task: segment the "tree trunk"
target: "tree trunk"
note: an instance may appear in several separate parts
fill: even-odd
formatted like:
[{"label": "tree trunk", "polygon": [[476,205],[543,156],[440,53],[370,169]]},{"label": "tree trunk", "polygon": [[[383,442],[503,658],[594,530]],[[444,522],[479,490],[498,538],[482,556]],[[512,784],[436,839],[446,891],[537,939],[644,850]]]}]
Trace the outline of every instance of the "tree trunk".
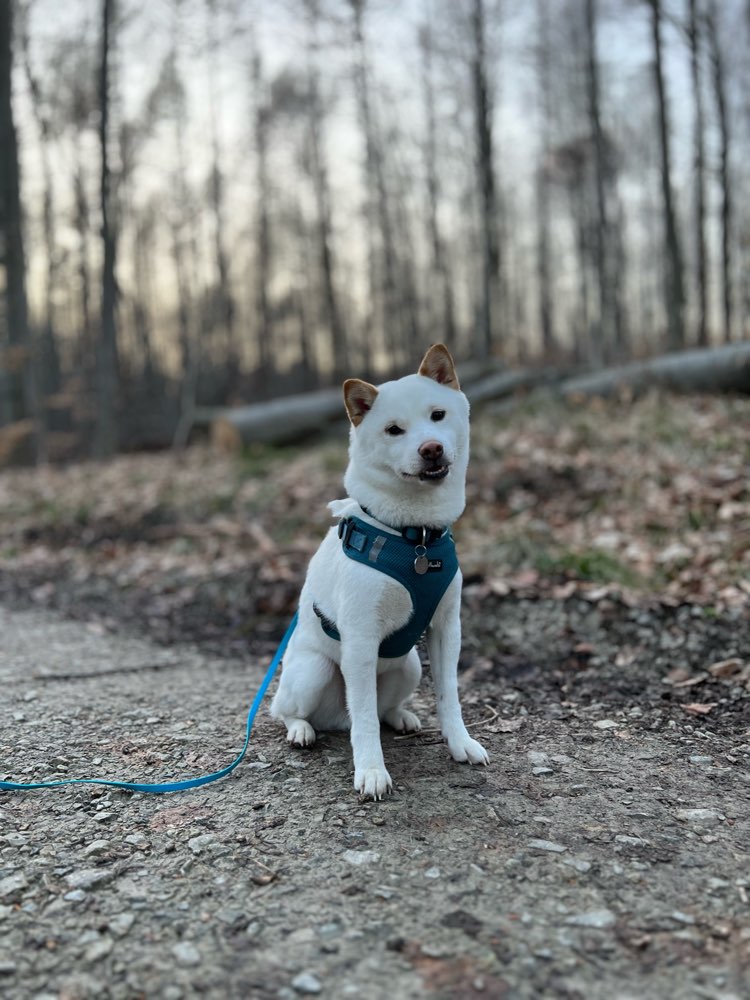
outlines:
[{"label": "tree trunk", "polygon": [[320,14],[318,0],[305,0],[308,27],[307,50],[307,73],[311,169],[317,216],[316,225],[322,287],[323,324],[329,339],[333,374],[336,379],[344,378],[349,369],[347,345],[336,288],[334,256],[332,246],[332,216],[330,188],[324,150],[324,115],[320,96],[318,61],[318,23]]},{"label": "tree trunk", "polygon": [[728,343],[732,340],[733,307],[731,237],[733,209],[730,172],[730,134],[726,74],[723,55],[718,33],[718,9],[715,0],[710,0],[706,21],[713,71],[713,80],[719,130],[720,159],[719,178],[721,193],[721,249],[723,340]]},{"label": "tree trunk", "polygon": [[[381,313],[380,338],[392,370],[398,369],[404,341],[400,334],[399,298],[396,275],[396,252],[390,202],[386,184],[381,141],[378,133],[372,105],[363,19],[366,0],[350,0],[353,16],[353,35],[355,50],[355,83],[360,123],[365,141],[365,181],[367,201],[365,212],[369,243],[370,313],[367,323],[368,352],[372,357],[373,339],[376,325],[374,318],[379,308]],[[375,233],[377,225],[380,246],[378,254]]]},{"label": "tree trunk", "polygon": [[102,0],[102,31],[99,76],[100,121],[99,132],[101,159],[100,194],[102,250],[103,254],[101,316],[97,355],[97,420],[94,442],[94,453],[98,458],[114,455],[118,446],[118,406],[119,384],[116,319],[116,236],[113,187],[108,148],[109,139],[111,56],[114,12],[114,0]]},{"label": "tree trunk", "polygon": [[654,76],[657,101],[664,222],[665,256],[665,305],[668,329],[668,347],[675,350],[684,344],[684,293],[682,257],[674,203],[671,174],[670,126],[663,66],[662,25],[663,16],[660,0],[649,0],[651,11],[651,23],[654,54]]},{"label": "tree trunk", "polygon": [[641,362],[635,362],[568,379],[559,384],[557,391],[570,398],[612,395],[624,391],[629,395],[643,392],[654,386],[681,392],[716,392],[721,391],[750,393],[750,343],[745,342],[713,348],[674,352]]},{"label": "tree trunk", "polygon": [[701,61],[701,34],[697,9],[697,0],[689,0],[688,19],[688,33],[690,49],[694,110],[694,182],[695,204],[694,211],[696,267],[696,273],[698,297],[698,313],[696,327],[696,343],[701,346],[706,346],[708,342],[707,317],[708,313],[708,289],[706,235],[706,209],[705,118],[702,84]]},{"label": "tree trunk", "polygon": [[209,191],[213,223],[214,251],[216,268],[217,291],[212,308],[211,325],[223,327],[226,357],[224,363],[229,374],[228,384],[232,389],[236,384],[239,362],[239,346],[237,342],[235,323],[236,310],[229,272],[229,260],[226,248],[225,221],[224,178],[221,165],[218,112],[215,88],[217,41],[215,35],[216,0],[207,0],[208,20],[208,80],[211,138],[211,154],[212,158]]},{"label": "tree trunk", "polygon": [[424,158],[427,186],[427,220],[428,238],[431,254],[431,285],[429,299],[437,308],[431,308],[430,326],[445,343],[454,344],[456,332],[452,282],[439,220],[440,188],[437,158],[438,154],[438,134],[436,116],[432,59],[434,46],[431,26],[428,20],[420,30],[419,40],[422,57],[422,82],[426,127]]},{"label": "tree trunk", "polygon": [[596,199],[596,221],[594,229],[595,251],[595,265],[597,277],[599,304],[599,321],[597,333],[602,343],[601,353],[607,358],[621,357],[623,353],[622,325],[619,307],[619,295],[615,287],[616,277],[613,258],[612,229],[608,215],[606,188],[611,171],[601,123],[600,96],[600,77],[596,46],[598,11],[596,0],[586,0],[585,9],[586,51],[586,73],[589,120],[591,130]]},{"label": "tree trunk", "polygon": [[2,414],[6,420],[17,421],[28,418],[34,421],[31,442],[32,455],[38,460],[43,458],[43,438],[39,417],[39,404],[35,373],[35,358],[28,320],[28,309],[26,293],[26,268],[23,233],[18,146],[13,111],[12,82],[13,52],[13,3],[0,3],[0,151],[0,234],[3,240],[3,262],[5,273],[5,307],[6,332],[0,347],[5,347],[4,356],[0,355],[0,372],[4,377],[0,383],[3,397]]},{"label": "tree trunk", "polygon": [[[43,227],[46,268],[44,282],[44,294],[45,310],[43,332],[38,345],[38,354],[36,361],[38,390],[44,398],[60,390],[60,367],[57,346],[56,298],[60,257],[57,245],[55,226],[55,203],[54,176],[50,160],[50,144],[53,137],[52,121],[45,109],[45,102],[40,83],[33,70],[31,59],[27,8],[23,12],[20,37],[24,61],[25,75],[31,98],[32,113],[39,134],[43,197]],[[43,406],[40,413],[40,437],[44,437],[46,431]]]},{"label": "tree trunk", "polygon": [[488,80],[484,0],[474,0],[471,18],[473,35],[472,72],[475,121],[476,157],[480,198],[480,220],[482,292],[477,347],[479,357],[490,357],[495,342],[501,340],[497,328],[499,312],[500,255],[498,237],[497,203],[494,170],[492,111]]},{"label": "tree trunk", "polygon": [[270,224],[270,189],[268,169],[268,141],[270,121],[270,109],[265,96],[261,55],[255,51],[252,60],[252,78],[254,90],[254,128],[256,152],[256,192],[255,253],[256,311],[257,337],[259,353],[259,368],[263,377],[269,377],[274,371],[273,341],[274,335],[270,299],[270,287],[272,254]]},{"label": "tree trunk", "polygon": [[553,308],[550,237],[551,233],[551,197],[548,163],[551,148],[550,133],[551,122],[552,84],[550,63],[552,52],[550,36],[549,6],[546,0],[537,0],[537,81],[539,94],[541,155],[536,171],[536,214],[537,234],[536,251],[539,300],[538,311],[544,357],[550,357],[555,349],[555,328]]}]

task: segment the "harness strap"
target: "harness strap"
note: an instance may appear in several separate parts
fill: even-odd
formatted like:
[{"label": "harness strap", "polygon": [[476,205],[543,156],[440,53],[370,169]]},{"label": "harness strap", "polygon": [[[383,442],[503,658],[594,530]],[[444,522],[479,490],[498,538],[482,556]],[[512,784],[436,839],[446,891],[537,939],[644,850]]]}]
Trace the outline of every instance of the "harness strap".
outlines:
[{"label": "harness strap", "polygon": [[[418,538],[412,538],[405,533],[398,535],[391,534],[355,516],[350,516],[339,521],[338,532],[344,553],[347,557],[388,575],[404,586],[410,595],[412,603],[412,614],[404,626],[384,638],[377,653],[382,658],[396,658],[406,655],[422,636],[430,623],[439,603],[458,569],[455,545],[450,530],[420,529]],[[341,637],[337,625],[314,602],[313,608],[326,635],[338,642]],[[425,565],[417,570],[416,553]]]},{"label": "harness strap", "polygon": [[145,783],[95,778],[79,778],[54,781],[27,783],[0,781],[0,791],[23,791],[52,788],[78,784],[93,784],[110,786],[131,791],[158,794],[176,792],[198,787],[220,779],[231,773],[242,761],[247,751],[256,714],[276,672],[298,621],[298,613],[295,614],[269,666],[248,712],[244,745],[235,760],[220,770],[199,777],[176,781],[156,783]]}]

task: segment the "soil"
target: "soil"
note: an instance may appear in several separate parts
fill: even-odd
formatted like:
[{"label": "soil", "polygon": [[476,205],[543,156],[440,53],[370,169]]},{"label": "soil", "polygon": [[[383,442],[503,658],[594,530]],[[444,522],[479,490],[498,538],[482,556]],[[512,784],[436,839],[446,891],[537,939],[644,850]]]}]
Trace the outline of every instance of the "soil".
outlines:
[{"label": "soil", "polygon": [[[742,1000],[750,983],[750,669],[750,613],[741,599],[695,600],[673,590],[587,579],[566,570],[514,565],[503,575],[483,565],[476,536],[487,527],[476,512],[466,529],[467,565],[460,683],[466,721],[492,755],[489,768],[454,764],[437,733],[428,664],[416,707],[426,729],[412,738],[383,730],[384,755],[396,787],[387,801],[363,803],[353,791],[351,757],[346,734],[324,734],[309,752],[288,749],[282,729],[261,712],[246,760],[228,779],[191,792],[156,797],[85,785],[37,793],[0,793],[0,993],[11,1000],[99,998],[366,998],[653,998]],[[251,542],[229,536],[239,558],[193,570],[174,546],[216,544],[216,522],[192,517],[202,530],[184,533],[184,513],[159,502],[130,516],[93,513],[4,521],[5,554],[0,562],[0,776],[20,780],[97,775],[154,782],[209,772],[233,760],[243,739],[245,713],[288,619],[319,526],[254,529]],[[148,537],[158,549],[160,562],[133,569]],[[274,477],[302,481],[299,466],[274,461]],[[479,506],[487,475],[485,467],[472,488]],[[15,479],[16,496],[40,483]]]}]

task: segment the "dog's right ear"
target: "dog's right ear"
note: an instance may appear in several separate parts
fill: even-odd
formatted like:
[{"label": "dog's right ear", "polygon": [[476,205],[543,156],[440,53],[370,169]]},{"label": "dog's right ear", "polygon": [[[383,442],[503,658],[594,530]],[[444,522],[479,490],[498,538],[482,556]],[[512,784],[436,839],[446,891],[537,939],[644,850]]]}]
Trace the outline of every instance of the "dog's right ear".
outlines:
[{"label": "dog's right ear", "polygon": [[353,426],[358,426],[372,406],[378,393],[377,387],[359,379],[348,379],[343,383],[344,400],[349,418]]}]

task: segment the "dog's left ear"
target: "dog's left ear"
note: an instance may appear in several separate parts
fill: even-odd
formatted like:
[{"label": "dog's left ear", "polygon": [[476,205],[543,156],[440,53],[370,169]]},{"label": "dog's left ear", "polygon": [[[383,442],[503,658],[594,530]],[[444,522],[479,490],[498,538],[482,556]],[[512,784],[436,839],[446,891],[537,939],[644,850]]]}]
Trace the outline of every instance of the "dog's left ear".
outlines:
[{"label": "dog's left ear", "polygon": [[457,377],[453,360],[447,348],[442,344],[436,344],[429,348],[421,363],[418,374],[432,379],[445,386],[460,391],[459,381]]},{"label": "dog's left ear", "polygon": [[356,379],[347,379],[343,385],[344,399],[348,415],[353,426],[358,426],[372,406],[378,394],[376,387],[362,380]]}]

